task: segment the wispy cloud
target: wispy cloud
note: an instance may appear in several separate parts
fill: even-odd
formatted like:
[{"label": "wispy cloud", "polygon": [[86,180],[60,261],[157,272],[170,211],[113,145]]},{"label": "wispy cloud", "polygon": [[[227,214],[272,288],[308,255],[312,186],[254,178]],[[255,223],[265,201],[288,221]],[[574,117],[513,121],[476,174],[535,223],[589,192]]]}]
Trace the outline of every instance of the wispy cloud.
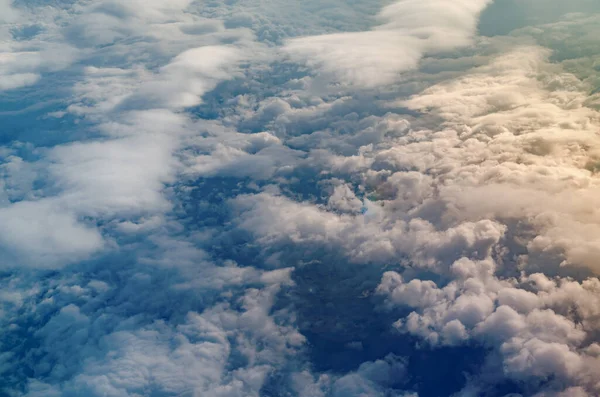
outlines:
[{"label": "wispy cloud", "polygon": [[455,1],[451,2],[432,0],[422,1],[402,0],[386,7],[379,13],[378,18],[382,23],[369,31],[348,33],[340,33],[291,39],[284,48],[295,61],[304,61],[309,66],[314,67],[335,80],[366,87],[375,87],[391,83],[397,80],[400,72],[417,68],[421,58],[427,54],[446,51],[471,44],[477,26],[478,16],[489,2],[488,0],[465,1]]}]

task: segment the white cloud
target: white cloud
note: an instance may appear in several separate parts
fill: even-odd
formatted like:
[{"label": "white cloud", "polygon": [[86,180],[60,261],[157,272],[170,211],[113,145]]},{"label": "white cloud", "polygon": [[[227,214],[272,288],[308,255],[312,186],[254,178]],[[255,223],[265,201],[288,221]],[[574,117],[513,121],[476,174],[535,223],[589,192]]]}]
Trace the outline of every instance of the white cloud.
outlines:
[{"label": "white cloud", "polygon": [[[445,152],[443,161],[453,168],[445,176],[455,181],[442,189],[441,193],[454,209],[452,216],[472,220],[484,217],[528,218],[540,234],[528,244],[532,251],[548,250],[550,246],[564,250],[568,263],[596,267],[594,244],[587,243],[596,233],[588,213],[595,200],[596,192],[595,179],[589,169],[595,158],[598,144],[594,131],[600,119],[596,110],[585,107],[586,94],[581,91],[582,85],[574,76],[567,73],[555,75],[551,65],[546,62],[547,51],[535,46],[518,49],[493,61],[491,65],[473,70],[471,74],[452,82],[437,85],[405,102],[407,106],[421,110],[430,109],[444,118],[451,131],[462,130]],[[385,155],[392,161],[403,156],[394,148]],[[423,169],[435,167],[435,161],[418,164]],[[482,167],[467,166],[479,162]],[[450,140],[445,139],[439,143],[446,145]],[[453,163],[453,157],[460,163]]]},{"label": "white cloud", "polygon": [[3,22],[7,23],[8,22],[12,22],[18,18],[19,14],[15,8],[13,6],[13,1],[11,0],[2,0],[0,3],[0,8],[2,17],[1,17]]},{"label": "white cloud", "polygon": [[364,363],[355,371],[340,377],[321,375],[317,380],[307,371],[300,373],[294,374],[294,381],[295,387],[300,397],[317,397],[328,396],[343,397],[382,396],[391,395],[401,397],[417,397],[417,393],[404,392],[401,387],[406,381],[407,375],[407,366],[406,359],[390,354],[382,359]]},{"label": "white cloud", "polygon": [[[78,57],[77,51],[69,45],[61,41],[55,30],[54,20],[56,16],[55,12],[50,7],[37,14],[18,9],[12,0],[3,0],[0,4],[0,21],[2,25],[0,29],[0,37],[3,41],[0,45],[0,92],[12,90],[33,85],[41,79],[43,73],[52,72],[63,69],[73,63]],[[28,26],[42,26],[48,29],[42,29],[31,37],[25,35],[20,38],[16,32]]]},{"label": "white cloud", "polygon": [[[122,68],[87,67],[82,81],[78,82],[68,112],[95,124],[93,128],[103,138],[83,140],[50,148],[35,168],[44,168],[53,184],[53,193],[40,200],[7,205],[2,210],[6,220],[0,228],[5,237],[0,244],[6,250],[18,252],[15,262],[37,267],[60,267],[86,257],[104,246],[92,220],[106,222],[122,216],[126,219],[166,212],[171,207],[162,194],[165,183],[173,182],[180,165],[174,154],[180,147],[182,138],[194,134],[197,128],[188,116],[178,113],[181,109],[199,105],[202,96],[220,81],[232,77],[232,71],[242,58],[242,50],[234,46],[204,45],[189,39],[186,45],[201,45],[186,48],[154,73],[141,63]],[[190,2],[184,1],[166,5],[162,2],[144,3],[135,7],[106,1],[88,6],[73,5],[74,11],[94,19],[97,12],[119,19],[118,26],[128,28],[132,27],[120,19],[134,18],[142,30],[126,33],[144,35],[153,31],[149,24],[155,24],[158,30],[176,20],[190,21],[190,17],[182,12]],[[79,42],[80,48],[93,63],[95,42]],[[37,67],[43,53],[30,53],[32,67]],[[163,41],[163,46],[180,38],[167,36],[155,38]],[[31,208],[27,223],[21,215],[24,206]],[[89,219],[85,226],[80,220],[85,217]],[[19,54],[6,55],[15,59]],[[208,45],[214,41],[209,36]],[[5,265],[14,266],[12,261]]]},{"label": "white cloud", "polygon": [[[7,91],[0,96],[9,144],[0,149],[0,253],[3,259],[0,290],[0,363],[7,394],[18,396],[106,395],[124,397],[150,395],[257,396],[261,395],[336,396],[417,396],[411,391],[458,396],[494,395],[507,384],[522,394],[542,396],[597,395],[600,351],[597,341],[600,313],[597,249],[598,146],[597,61],[593,54],[598,18],[571,15],[559,23],[514,31],[510,37],[475,38],[479,15],[488,1],[398,1],[382,9],[376,27],[369,27],[380,2],[357,1],[350,6],[334,0],[293,3],[253,0],[245,2],[129,1],[87,1],[19,4],[18,13],[4,1],[4,56],[0,70]],[[316,68],[317,76],[274,56],[279,50],[254,43],[255,37],[271,45],[301,34],[283,47],[293,60]],[[342,93],[319,90],[323,82],[341,82]],[[271,21],[270,17],[288,4],[298,11]],[[452,362],[449,372],[437,370],[440,359]]]},{"label": "white cloud", "polygon": [[94,226],[81,223],[77,217],[60,203],[52,200],[45,200],[36,202],[20,202],[0,209],[0,245],[6,256],[5,266],[13,266],[20,263],[24,263],[43,268],[51,268],[65,261],[75,261],[86,259],[89,254],[103,247],[102,236]]},{"label": "white cloud", "polygon": [[[41,347],[33,349],[34,354],[46,353],[36,365],[37,373],[46,373],[45,379],[53,383],[30,379],[25,396],[84,394],[94,396],[106,395],[115,396],[142,395],[149,392],[159,394],[200,394],[210,396],[258,396],[268,374],[285,363],[287,355],[293,356],[305,339],[291,327],[275,323],[269,315],[275,295],[282,286],[274,281],[259,289],[250,289],[239,299],[240,311],[234,310],[226,304],[218,305],[202,313],[189,312],[177,327],[158,320],[146,326],[132,328],[136,321],[123,320],[113,332],[105,332],[107,316],[100,313],[84,314],[81,308],[73,304],[65,306],[35,333],[42,340]],[[247,363],[230,372],[227,366],[233,354]],[[54,384],[55,380],[69,376],[68,381]],[[61,365],[53,365],[57,360]]]},{"label": "white cloud", "polygon": [[375,87],[391,83],[397,80],[400,72],[416,68],[424,55],[447,51],[470,44],[476,32],[478,16],[489,2],[488,0],[462,1],[451,1],[428,0],[424,1],[402,0],[384,8],[377,17],[382,23],[371,31],[342,33],[291,39],[284,48],[294,61],[303,62],[336,80],[365,87]]}]

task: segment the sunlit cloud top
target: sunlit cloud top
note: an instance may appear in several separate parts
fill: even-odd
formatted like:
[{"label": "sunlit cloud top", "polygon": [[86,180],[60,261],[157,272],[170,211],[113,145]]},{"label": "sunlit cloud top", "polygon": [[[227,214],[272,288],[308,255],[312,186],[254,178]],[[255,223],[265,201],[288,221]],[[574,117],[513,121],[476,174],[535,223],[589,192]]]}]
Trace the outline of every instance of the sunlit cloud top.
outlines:
[{"label": "sunlit cloud top", "polygon": [[279,0],[216,1],[0,0],[0,397],[167,397],[171,396],[416,397],[583,397],[600,395],[600,353],[600,178],[600,5],[591,0],[399,0],[393,1]]}]

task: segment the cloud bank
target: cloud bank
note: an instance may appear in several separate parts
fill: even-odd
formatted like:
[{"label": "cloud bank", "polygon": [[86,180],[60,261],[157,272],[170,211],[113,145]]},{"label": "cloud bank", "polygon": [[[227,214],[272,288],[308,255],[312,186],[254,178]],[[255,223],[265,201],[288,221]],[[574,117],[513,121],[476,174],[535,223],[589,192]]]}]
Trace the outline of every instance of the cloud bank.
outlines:
[{"label": "cloud bank", "polygon": [[310,67],[317,67],[325,74],[336,80],[363,87],[375,87],[388,84],[397,80],[401,72],[416,68],[424,55],[447,51],[470,44],[476,31],[478,16],[490,1],[486,0],[466,1],[445,1],[433,0],[421,1],[403,0],[385,7],[376,18],[381,22],[370,31],[332,34],[292,39],[284,48],[294,60],[303,61]]},{"label": "cloud bank", "polygon": [[[0,104],[0,396],[252,396],[343,397],[594,396],[600,393],[598,222],[599,109],[598,104],[598,9],[583,0],[543,14],[538,1],[466,1],[326,2],[250,1],[246,2],[146,1],[55,1],[50,4],[27,0],[1,3]],[[490,22],[491,16],[521,14],[501,26]],[[293,6],[295,18],[280,11]]]}]

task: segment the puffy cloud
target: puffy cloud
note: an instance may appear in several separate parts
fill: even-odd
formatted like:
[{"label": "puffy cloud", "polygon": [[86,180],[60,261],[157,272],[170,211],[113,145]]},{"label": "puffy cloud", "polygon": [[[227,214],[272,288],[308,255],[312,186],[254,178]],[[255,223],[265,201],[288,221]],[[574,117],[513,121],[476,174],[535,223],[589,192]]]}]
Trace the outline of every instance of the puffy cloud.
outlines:
[{"label": "puffy cloud", "polygon": [[[546,389],[538,395],[597,394],[597,385],[587,379],[596,371],[595,357],[587,347],[597,326],[588,324],[594,316],[583,303],[566,303],[587,295],[586,288],[595,289],[596,276],[583,281],[586,272],[572,272],[580,281],[564,278],[567,265],[587,267],[594,273],[598,272],[594,251],[594,222],[591,217],[595,203],[595,172],[589,164],[595,158],[597,111],[587,106],[591,81],[583,80],[564,70],[571,61],[559,66],[548,61],[550,54],[547,48],[509,45],[509,51],[491,59],[488,65],[477,67],[458,77],[433,85],[401,103],[441,122],[441,127],[416,133],[407,146],[413,146],[414,152],[404,144],[379,153],[381,164],[396,169],[416,169],[432,178],[444,209],[440,220],[449,223],[493,219],[507,226],[506,238],[515,239],[516,245],[507,244],[504,252],[514,256],[505,257],[501,249],[480,263],[463,257],[448,267],[451,275],[448,281],[422,279],[409,272],[405,276],[395,272],[385,274],[378,289],[393,307],[409,308],[410,314],[394,324],[399,330],[417,336],[430,344],[456,345],[476,342],[494,348],[497,370],[484,370],[476,389],[483,393],[486,380],[508,378],[529,383],[535,392]],[[513,266],[528,276],[506,271]],[[535,271],[546,272],[557,279],[549,278]],[[547,31],[559,28],[551,24]]]},{"label": "puffy cloud", "polygon": [[[541,290],[536,293],[520,289],[528,279],[516,280],[499,280],[488,271],[494,268],[487,265],[488,274],[472,274],[467,278],[460,278],[441,288],[431,281],[414,280],[405,281],[401,275],[391,272],[385,274],[377,291],[386,296],[390,304],[408,307],[415,309],[406,318],[398,321],[395,325],[400,331],[419,336],[429,343],[451,345],[462,344],[474,340],[499,350],[503,371],[502,376],[528,382],[534,379],[544,379],[555,378],[558,386],[566,384],[586,384],[589,390],[596,390],[596,384],[588,381],[588,371],[595,372],[595,356],[586,341],[587,332],[594,332],[596,325],[586,326],[587,320],[573,321],[573,306],[565,307],[566,299],[555,305],[556,300],[549,297],[557,293],[562,296],[575,285],[581,288],[598,280],[593,279],[580,283],[571,281],[555,287],[552,292]],[[529,302],[525,307],[521,301],[505,299],[509,295],[526,297]],[[583,307],[576,309],[578,319],[589,318]],[[455,263],[452,267],[464,267],[467,261],[461,260],[461,264]],[[576,291],[572,297],[582,295]]]},{"label": "puffy cloud", "polygon": [[[598,394],[598,302],[596,206],[597,140],[596,15],[569,15],[554,23],[550,12],[539,16],[544,25],[526,27],[535,17],[506,22],[507,37],[475,37],[478,30],[490,36],[489,15],[511,2],[455,1],[341,2],[337,0],[295,2],[252,0],[245,2],[136,1],[125,3],[102,1],[0,2],[4,60],[0,68],[4,80],[0,176],[0,331],[2,394],[18,396],[183,396],[386,396],[483,395],[582,396]],[[539,10],[539,2],[526,0],[511,8]],[[596,10],[578,1],[559,11]],[[295,11],[278,16],[288,5]],[[282,51],[295,62],[280,59]]]},{"label": "puffy cloud", "polygon": [[33,13],[20,9],[19,4],[11,0],[3,0],[0,4],[1,18],[0,37],[3,41],[0,45],[0,75],[2,79],[0,86],[0,92],[12,90],[33,85],[41,79],[43,74],[54,72],[65,68],[72,64],[78,57],[77,51],[67,43],[62,42],[55,29],[54,20],[57,14],[50,8]]},{"label": "puffy cloud", "polygon": [[[435,268],[441,263],[451,260],[452,256],[466,251],[474,252],[478,255],[484,255],[503,237],[504,229],[501,225],[486,221],[463,224],[457,227],[439,231],[431,224],[423,220],[412,220],[408,222],[404,220],[385,217],[386,212],[376,205],[367,206],[364,214],[357,216],[327,212],[309,204],[299,204],[281,196],[264,193],[256,195],[238,196],[231,204],[238,215],[237,220],[239,227],[255,235],[268,252],[276,251],[290,242],[302,245],[318,244],[341,250],[353,262],[368,262],[383,263],[396,260],[410,253],[413,266],[425,268]],[[267,224],[263,219],[271,219]]]},{"label": "puffy cloud", "polygon": [[[173,181],[179,162],[173,157],[183,137],[194,133],[194,122],[177,111],[199,104],[201,96],[222,80],[231,77],[231,69],[241,58],[241,51],[233,46],[205,45],[183,51],[154,73],[139,65],[123,68],[87,67],[83,80],[76,85],[74,97],[67,111],[92,122],[97,135],[104,139],[86,139],[50,148],[39,162],[49,172],[45,176],[54,182],[53,192],[33,201],[10,204],[1,209],[4,214],[2,247],[6,250],[24,254],[14,256],[7,265],[22,264],[45,267],[59,267],[86,257],[103,247],[101,233],[92,222],[82,223],[83,218],[88,217],[110,221],[121,216],[133,217],[163,212],[171,207],[161,193],[165,184]],[[120,18],[141,18],[143,29],[149,29],[148,22],[153,21],[160,27],[174,17],[186,19],[181,11],[190,3],[184,1],[166,6],[161,2],[150,3],[138,8],[105,2],[81,8],[77,3],[74,11],[92,17],[95,12],[114,14]],[[28,208],[28,215],[24,216],[21,207]],[[95,46],[99,43],[83,42],[87,46]],[[126,33],[144,35],[148,31]],[[120,21],[118,26],[128,26]],[[166,35],[166,42],[172,39]]]},{"label": "puffy cloud", "polygon": [[[143,395],[148,392],[167,395],[186,393],[220,396],[257,395],[269,373],[282,363],[283,358],[303,342],[303,338],[291,329],[276,325],[267,314],[279,285],[273,284],[265,290],[250,290],[241,298],[242,312],[229,309],[226,305],[218,306],[201,314],[190,312],[179,326],[173,327],[163,321],[157,321],[144,327],[131,329],[131,325],[123,324],[109,334],[94,334],[94,330],[104,321],[101,315],[95,314],[92,319],[82,313],[76,305],[65,306],[37,332],[43,347],[34,353],[39,354],[43,348],[50,349],[36,365],[36,371],[51,380],[64,378],[69,372],[78,374],[59,386],[31,379],[26,396],[51,395],[75,395],[79,394],[120,396]],[[231,372],[226,369],[230,358],[236,352],[248,363]],[[59,366],[53,366],[52,361],[60,362]]]},{"label": "puffy cloud", "polygon": [[401,387],[406,381],[407,374],[406,361],[399,357],[391,354],[383,359],[364,363],[354,372],[341,377],[322,376],[315,380],[307,371],[295,375],[294,379],[295,387],[301,397],[330,395],[335,396],[350,396],[354,397],[365,396],[378,396],[391,395],[401,397],[417,397],[412,393],[403,391]]},{"label": "puffy cloud", "polygon": [[72,261],[86,259],[89,254],[100,249],[104,244],[100,233],[92,226],[79,222],[75,216],[56,202],[43,202],[20,202],[4,208],[0,209],[0,219],[2,223],[2,228],[0,232],[0,240],[6,260],[5,265],[13,265],[17,263],[29,263],[39,267],[53,267],[59,264],[67,258]]}]

